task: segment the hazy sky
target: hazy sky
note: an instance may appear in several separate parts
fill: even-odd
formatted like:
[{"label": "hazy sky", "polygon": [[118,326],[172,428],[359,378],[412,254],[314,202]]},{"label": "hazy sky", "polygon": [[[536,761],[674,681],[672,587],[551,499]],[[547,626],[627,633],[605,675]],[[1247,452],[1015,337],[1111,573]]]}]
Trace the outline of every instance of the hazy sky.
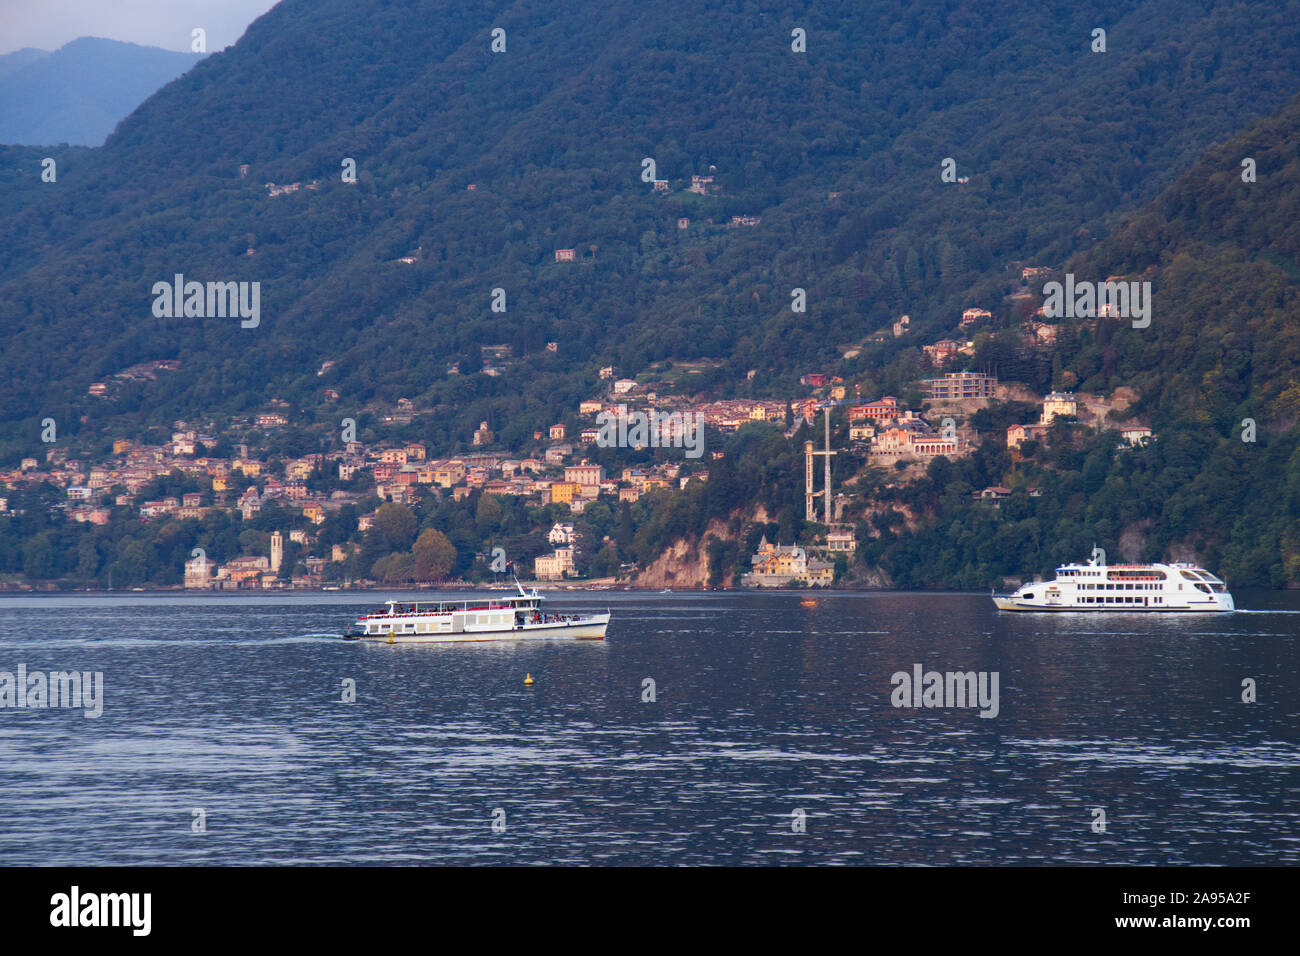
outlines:
[{"label": "hazy sky", "polygon": [[191,47],[191,32],[196,26],[205,29],[208,53],[217,51],[235,42],[251,22],[273,6],[278,0],[0,0],[0,55],[25,47],[53,50],[74,39],[85,36],[101,37],[168,49],[189,52]]}]

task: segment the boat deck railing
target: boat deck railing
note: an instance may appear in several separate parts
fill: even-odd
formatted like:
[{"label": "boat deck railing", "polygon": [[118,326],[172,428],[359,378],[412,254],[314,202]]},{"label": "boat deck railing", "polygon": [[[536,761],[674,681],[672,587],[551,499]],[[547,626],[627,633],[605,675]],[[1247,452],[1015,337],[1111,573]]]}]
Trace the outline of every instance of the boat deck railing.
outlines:
[{"label": "boat deck railing", "polygon": [[468,602],[455,603],[420,605],[415,605],[413,610],[390,611],[361,615],[357,620],[378,619],[388,619],[414,617],[461,612],[492,611],[513,611],[526,609],[517,604],[494,604],[470,606]]}]

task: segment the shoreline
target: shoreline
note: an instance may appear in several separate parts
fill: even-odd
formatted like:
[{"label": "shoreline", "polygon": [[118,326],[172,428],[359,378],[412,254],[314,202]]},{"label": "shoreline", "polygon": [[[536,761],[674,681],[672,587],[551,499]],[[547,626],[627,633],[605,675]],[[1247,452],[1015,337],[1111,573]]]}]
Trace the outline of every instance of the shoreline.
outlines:
[{"label": "shoreline", "polygon": [[[209,589],[187,588],[180,586],[156,586],[132,588],[47,587],[0,585],[0,597],[11,595],[81,595],[136,594],[245,595],[408,592],[415,593],[453,591],[514,591],[513,586],[463,582],[447,582],[435,585],[397,585],[337,586]],[[756,588],[683,586],[666,589],[645,586],[583,582],[573,583],[521,581],[522,586],[544,592],[635,592],[652,594],[671,593],[821,593],[862,591],[932,593],[984,593],[969,590],[948,588],[910,589],[849,586]]]}]

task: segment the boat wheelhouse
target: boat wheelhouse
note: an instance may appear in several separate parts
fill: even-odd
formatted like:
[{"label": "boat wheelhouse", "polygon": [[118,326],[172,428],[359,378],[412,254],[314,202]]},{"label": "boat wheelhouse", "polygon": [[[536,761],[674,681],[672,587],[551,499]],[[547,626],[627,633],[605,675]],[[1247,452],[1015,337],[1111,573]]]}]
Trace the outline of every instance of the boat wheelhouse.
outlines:
[{"label": "boat wheelhouse", "polygon": [[991,595],[997,608],[1010,611],[1116,611],[1139,612],[1222,612],[1235,610],[1233,599],[1224,582],[1208,571],[1193,564],[1179,563],[1140,565],[1107,565],[1090,562],[1086,564],[1068,564],[1058,568],[1054,581],[1028,583],[1009,595]]},{"label": "boat wheelhouse", "polygon": [[345,639],[358,640],[368,639],[392,643],[469,642],[503,640],[564,638],[571,639],[604,639],[610,614],[555,614],[542,611],[541,604],[544,599],[535,588],[528,592],[519,584],[517,595],[479,600],[425,602],[394,600],[385,602],[385,611],[361,616],[343,635]]}]

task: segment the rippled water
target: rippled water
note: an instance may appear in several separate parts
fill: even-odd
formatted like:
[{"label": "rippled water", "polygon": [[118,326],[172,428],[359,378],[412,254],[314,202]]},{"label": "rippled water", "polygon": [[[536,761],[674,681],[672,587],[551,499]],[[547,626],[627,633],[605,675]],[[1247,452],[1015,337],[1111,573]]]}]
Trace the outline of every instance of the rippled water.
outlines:
[{"label": "rippled water", "polygon": [[[550,601],[556,609],[613,608],[607,642],[397,646],[345,643],[335,636],[353,615],[386,595],[178,596],[0,598],[0,669],[103,671],[104,715],[87,720],[80,710],[0,710],[0,862],[7,864],[247,864],[524,863],[659,864],[1118,862],[1134,864],[1299,862],[1300,686],[1296,663],[1300,596],[1241,593],[1237,603],[1266,610],[1198,617],[999,614],[983,595],[927,594],[560,594]],[[989,720],[970,709],[899,709],[891,706],[891,675],[919,662],[928,670],[998,671],[1001,713]],[[1243,678],[1257,681],[1259,702],[1241,703]],[[356,680],[357,702],[340,702],[346,678]],[[1094,808],[1105,809],[1106,833],[1093,832]],[[207,832],[192,833],[194,809],[204,810]],[[656,702],[641,701],[646,677],[655,680]],[[796,808],[806,813],[806,833],[791,831]],[[491,828],[496,809],[505,810],[505,833]]]}]

